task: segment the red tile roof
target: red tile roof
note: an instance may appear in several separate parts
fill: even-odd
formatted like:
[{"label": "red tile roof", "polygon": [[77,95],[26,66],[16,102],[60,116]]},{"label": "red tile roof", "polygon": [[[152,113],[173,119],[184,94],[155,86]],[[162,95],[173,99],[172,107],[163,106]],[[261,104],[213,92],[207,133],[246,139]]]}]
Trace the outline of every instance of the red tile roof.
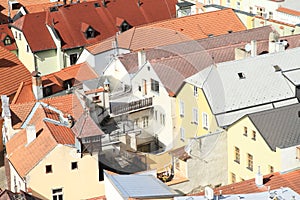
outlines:
[{"label": "red tile roof", "polygon": [[296,16],[300,16],[300,11],[294,10],[287,8],[283,7],[279,7],[277,10],[278,12],[282,12],[288,14]]},{"label": "red tile roof", "polygon": [[15,55],[6,49],[2,47],[0,47],[0,58],[1,56],[0,63],[0,78],[1,82],[0,87],[0,94],[10,95],[14,94],[17,90],[21,82],[27,81],[31,80],[31,74]]},{"label": "red tile roof", "polygon": [[[215,194],[219,194],[219,190],[222,190],[223,195],[224,194],[243,194],[260,192],[267,191],[269,191],[268,190],[269,185],[271,190],[276,189],[278,189],[282,187],[288,187],[295,191],[295,192],[300,193],[300,170],[296,170],[294,171],[282,174],[278,173],[275,173],[264,176],[263,183],[264,181],[264,186],[260,187],[257,187],[255,183],[255,179],[252,179],[220,187],[214,189]],[[203,195],[203,193],[200,193],[196,194],[191,194],[194,196],[199,195]]]},{"label": "red tile roof", "polygon": [[[118,40],[118,44],[120,48],[129,49],[132,51],[157,47],[191,40],[207,38],[211,33],[215,36],[226,34],[230,31],[235,32],[246,30],[246,28],[236,15],[231,8],[217,11],[210,12],[184,17],[157,22],[134,28],[117,36]],[[93,54],[97,54],[112,49],[112,42],[115,41],[115,36],[102,42],[85,47],[87,50]]]},{"label": "red tile roof", "polygon": [[20,175],[22,177],[26,176],[41,160],[59,144],[70,144],[74,145],[75,141],[75,136],[70,128],[64,126],[56,125],[43,119],[48,118],[58,121],[58,114],[51,110],[39,104],[37,109],[34,113],[29,123],[35,125],[36,130],[40,134],[29,144],[27,144],[27,140],[26,129],[24,129],[14,135],[6,144],[7,154],[9,160]]},{"label": "red tile roof", "polygon": [[[37,13],[27,14],[10,25],[22,31],[23,31],[24,36],[25,36],[28,43],[32,52],[34,52],[51,49],[56,49],[56,46],[51,36],[49,31],[45,25],[46,21],[46,12],[39,12]],[[33,29],[32,27],[37,27]]]},{"label": "red tile roof", "polygon": [[24,83],[26,82],[21,82],[17,91],[11,103],[13,104],[17,104],[22,103],[34,101],[36,100],[33,93],[32,88],[32,83],[30,82]]},{"label": "red tile roof", "polygon": [[[1,46],[11,51],[13,50],[17,50],[17,48],[14,37],[9,27],[8,28],[8,24],[1,24],[0,27],[0,38],[1,36],[0,46]],[[4,40],[8,35],[11,40],[11,44],[7,45],[5,45]]]},{"label": "red tile roof", "polygon": [[[158,0],[154,1],[150,0],[144,0],[142,6],[138,7],[135,0],[130,0],[126,1],[108,1],[106,8],[102,5],[101,1],[85,2],[70,4],[63,6],[59,6],[57,11],[50,12],[49,9],[44,12],[27,14],[12,24],[13,26],[18,28],[23,31],[31,49],[33,52],[38,51],[55,48],[55,46],[45,25],[45,23],[54,28],[58,33],[62,41],[62,49],[66,49],[78,47],[94,43],[112,36],[119,31],[116,25],[116,17],[124,18],[130,25],[135,26],[175,17],[175,8],[176,0]],[[87,39],[82,29],[90,26],[97,31],[96,37]],[[99,3],[101,7],[96,7],[94,3]],[[31,27],[36,27],[35,32]]]},{"label": "red tile roof", "polygon": [[82,114],[80,118],[77,121],[72,129],[77,137],[80,138],[86,137],[103,135],[104,133],[100,128],[94,121],[91,117],[92,116],[88,115]]},{"label": "red tile roof", "polygon": [[23,122],[25,121],[29,114],[32,110],[32,109],[35,104],[35,102],[33,101],[29,102],[20,104],[12,104],[11,103],[10,108],[12,112],[12,120],[13,128],[20,128]]}]

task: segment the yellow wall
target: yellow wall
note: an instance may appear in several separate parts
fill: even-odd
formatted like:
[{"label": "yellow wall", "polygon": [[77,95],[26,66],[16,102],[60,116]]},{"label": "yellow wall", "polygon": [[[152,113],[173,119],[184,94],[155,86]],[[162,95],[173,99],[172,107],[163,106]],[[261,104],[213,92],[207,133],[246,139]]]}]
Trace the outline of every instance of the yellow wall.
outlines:
[{"label": "yellow wall", "polygon": [[[62,145],[59,145],[51,152],[30,172],[26,178],[27,182],[27,187],[37,192],[41,195],[49,199],[52,199],[52,189],[63,188],[63,198],[67,200],[80,199],[86,199],[103,195],[105,194],[104,189],[104,182],[98,182],[98,165],[97,156],[93,157],[89,155],[85,155],[80,159],[80,154],[76,154],[76,149],[74,148]],[[53,173],[45,173],[45,165],[52,165],[52,169]],[[77,160],[79,169],[71,170],[71,162],[76,162]]]},{"label": "yellow wall", "polygon": [[56,72],[60,70],[60,68],[57,64],[57,59],[56,55],[57,53],[55,49],[51,50],[44,51],[38,52],[36,52],[36,62],[38,67],[38,71],[43,75],[46,75],[51,73]]},{"label": "yellow wall", "polygon": [[[280,159],[281,161],[280,153],[279,151],[275,152],[271,150],[259,133],[248,117],[244,117],[229,128],[227,133],[228,135],[228,180],[231,184],[231,173],[234,173],[236,176],[236,182],[241,181],[241,179],[247,180],[248,179],[254,178],[258,170],[258,166],[260,166],[260,170],[263,175],[270,173],[269,169],[269,165],[273,166],[275,172],[281,170]],[[253,156],[253,171],[247,170],[247,152]],[[240,149],[240,164],[234,161],[235,159],[235,146]],[[256,140],[252,140],[252,131],[256,131]],[[244,127],[247,127],[247,136],[244,136]]]},{"label": "yellow wall", "polygon": [[[215,132],[218,127],[214,116],[211,111],[208,103],[202,89],[198,88],[198,95],[196,98],[194,95],[194,86],[188,83],[185,83],[181,90],[176,98],[176,105],[177,121],[174,138],[174,148],[182,146],[188,143],[189,139],[196,136],[200,136],[206,134],[210,132]],[[202,112],[208,113],[209,130],[203,128],[202,119]],[[198,125],[192,123],[193,119],[193,108],[198,108]],[[182,118],[180,115],[180,101],[184,101],[184,115]],[[183,127],[185,131],[185,137],[184,141],[181,140],[180,133],[180,127]]]},{"label": "yellow wall", "polygon": [[[34,56],[32,52],[31,53],[31,49],[28,53],[27,51],[27,47],[28,43],[22,32],[18,30],[13,27],[11,27],[11,30],[15,38],[16,43],[18,48],[18,57],[29,71],[31,72],[35,70]],[[21,39],[19,39],[19,35],[21,35]]]}]

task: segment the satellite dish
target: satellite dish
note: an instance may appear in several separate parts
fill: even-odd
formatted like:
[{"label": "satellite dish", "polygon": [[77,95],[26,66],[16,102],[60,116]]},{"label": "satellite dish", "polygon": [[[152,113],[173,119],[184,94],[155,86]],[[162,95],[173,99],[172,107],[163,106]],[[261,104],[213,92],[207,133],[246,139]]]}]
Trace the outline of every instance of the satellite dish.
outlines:
[{"label": "satellite dish", "polygon": [[245,46],[245,48],[246,52],[250,52],[251,50],[251,44],[247,43]]}]

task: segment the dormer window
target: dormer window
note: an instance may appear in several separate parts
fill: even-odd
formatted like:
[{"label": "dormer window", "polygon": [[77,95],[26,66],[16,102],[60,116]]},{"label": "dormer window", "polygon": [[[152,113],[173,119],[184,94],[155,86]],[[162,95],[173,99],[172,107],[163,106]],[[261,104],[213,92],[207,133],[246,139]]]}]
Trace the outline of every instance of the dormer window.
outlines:
[{"label": "dormer window", "polygon": [[240,72],[238,73],[239,79],[245,79],[246,77],[244,73]]},{"label": "dormer window", "polygon": [[4,39],[4,43],[5,47],[6,45],[10,45],[11,43],[11,38],[8,36],[7,35]]},{"label": "dormer window", "polygon": [[95,36],[95,30],[93,28],[89,27],[86,31],[86,37],[87,39],[92,38],[96,37]]},{"label": "dormer window", "polygon": [[130,29],[131,28],[133,27],[125,20],[121,18],[118,18],[117,16],[116,22],[116,26],[118,27],[120,32],[124,32]]}]

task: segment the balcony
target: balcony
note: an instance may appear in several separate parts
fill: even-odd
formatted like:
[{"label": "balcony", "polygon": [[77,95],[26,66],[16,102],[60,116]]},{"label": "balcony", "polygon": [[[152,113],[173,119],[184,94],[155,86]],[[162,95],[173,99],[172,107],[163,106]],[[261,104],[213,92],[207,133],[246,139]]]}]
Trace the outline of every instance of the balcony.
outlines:
[{"label": "balcony", "polygon": [[111,113],[114,115],[118,115],[120,114],[127,113],[138,110],[151,106],[152,106],[153,102],[152,101],[152,97],[144,99],[134,101],[127,103],[119,103],[115,102],[110,104],[111,109]]}]

